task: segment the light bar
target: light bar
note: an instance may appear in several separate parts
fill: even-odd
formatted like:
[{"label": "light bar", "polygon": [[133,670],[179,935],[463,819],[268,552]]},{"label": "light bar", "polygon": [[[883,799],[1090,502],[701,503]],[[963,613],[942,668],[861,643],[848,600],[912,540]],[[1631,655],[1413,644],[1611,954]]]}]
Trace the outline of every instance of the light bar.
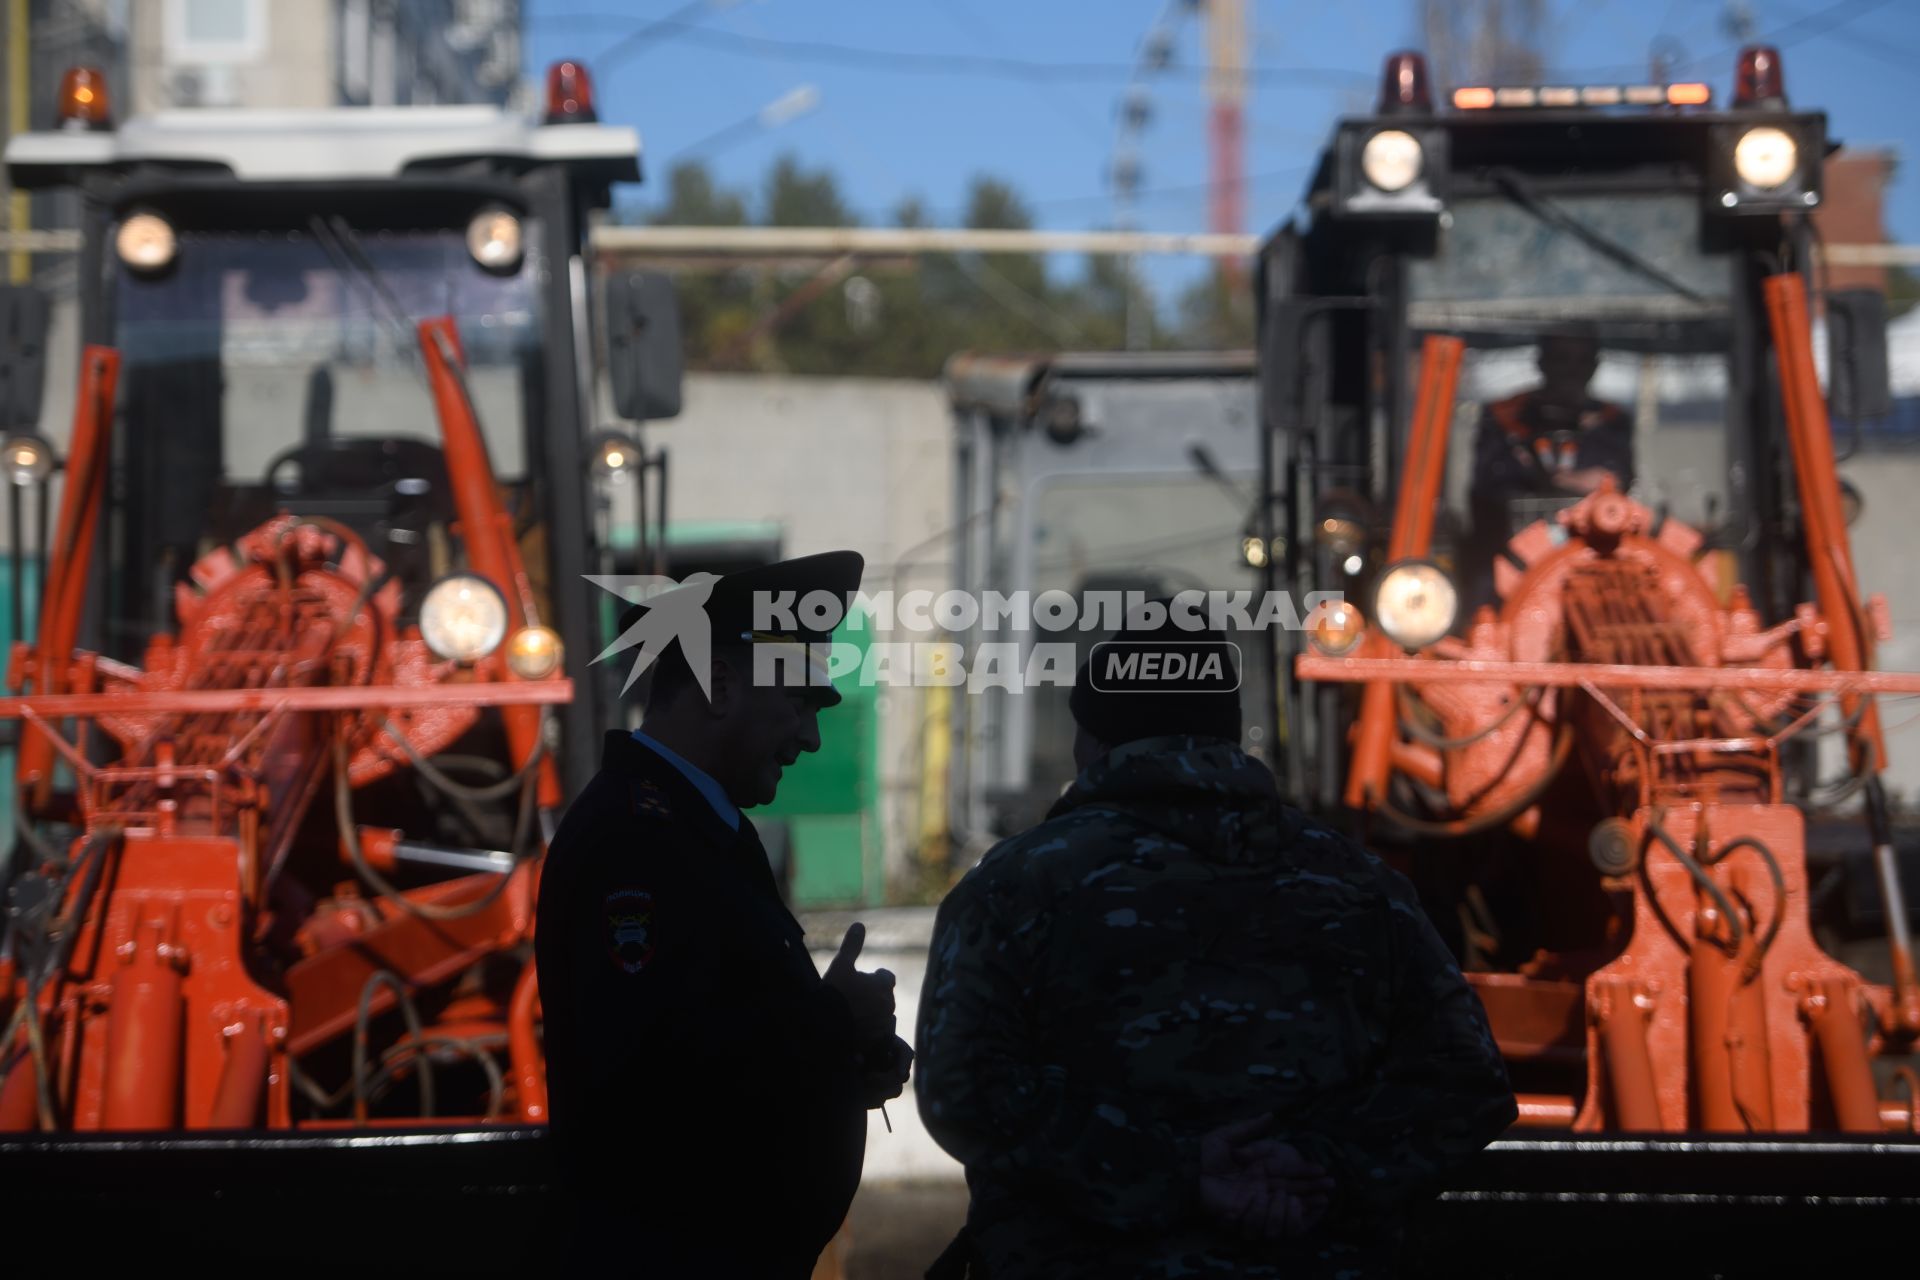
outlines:
[{"label": "light bar", "polygon": [[1507,109],[1636,106],[1705,106],[1711,102],[1711,87],[1705,83],[1687,82],[1660,85],[1564,86],[1463,87],[1453,91],[1452,102],[1456,110]]}]

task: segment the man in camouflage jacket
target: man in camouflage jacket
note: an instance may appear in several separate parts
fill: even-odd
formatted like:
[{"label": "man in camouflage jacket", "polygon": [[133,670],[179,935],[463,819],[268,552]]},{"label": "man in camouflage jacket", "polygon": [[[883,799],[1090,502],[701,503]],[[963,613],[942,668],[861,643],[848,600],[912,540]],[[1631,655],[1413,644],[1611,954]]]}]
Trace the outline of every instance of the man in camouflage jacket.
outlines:
[{"label": "man in camouflage jacket", "polygon": [[[1419,907],[1409,883],[1358,845],[1282,804],[1271,771],[1240,751],[1237,697],[1094,694],[1083,666],[1073,699],[1082,772],[1041,825],[992,849],[943,902],[936,925],[916,1033],[920,1110],[934,1138],[965,1165],[972,1196],[966,1253],[976,1277],[1380,1275],[1391,1271],[1400,1222],[1412,1198],[1500,1133],[1517,1115],[1502,1063],[1479,1003]],[[1293,1190],[1248,1209],[1247,1188],[1264,1168]]]}]

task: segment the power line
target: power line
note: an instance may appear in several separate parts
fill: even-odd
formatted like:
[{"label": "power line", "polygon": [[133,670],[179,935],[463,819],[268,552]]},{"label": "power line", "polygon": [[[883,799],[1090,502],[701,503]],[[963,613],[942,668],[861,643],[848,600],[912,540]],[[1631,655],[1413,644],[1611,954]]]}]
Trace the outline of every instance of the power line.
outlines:
[{"label": "power line", "polygon": [[[964,31],[977,47],[990,51],[1004,44],[1004,40],[995,29],[963,0],[943,0],[937,7],[951,24]],[[1031,87],[1053,107],[1060,116],[1097,144],[1104,144],[1105,139],[1101,130],[1078,108],[1069,102],[1045,81],[1036,81]]]},{"label": "power line", "polygon": [[[1828,34],[1892,2],[1892,0],[1841,0],[1746,42],[1785,47]],[[1644,73],[1645,63],[1636,63],[1555,71],[1556,78],[1608,77]],[[1721,62],[1739,51],[1740,45],[1731,45],[1713,53],[1689,59],[1674,66],[1675,71]]]},{"label": "power line", "polygon": [[632,31],[596,56],[594,69],[604,73],[617,63],[642,51],[648,47],[682,34],[694,25],[687,20],[714,5],[715,0],[690,0],[671,12]]},{"label": "power line", "polygon": [[[976,76],[1021,79],[1045,78],[1054,82],[1129,83],[1137,70],[1129,64],[1090,62],[1046,62],[995,55],[886,50],[823,41],[778,39],[707,28],[670,15],[650,23],[634,36],[672,31],[680,40],[724,52],[779,61],[816,63],[905,74]],[[1345,86],[1374,81],[1372,73],[1324,67],[1249,67],[1248,80],[1285,87],[1319,88],[1329,84]],[[1198,80],[1207,75],[1205,67],[1167,67],[1156,69],[1156,74]],[[555,15],[540,21],[550,23],[605,20],[612,14]]]},{"label": "power line", "polygon": [[1830,36],[1837,41],[1900,70],[1910,72],[1920,63],[1920,50],[1890,43],[1879,35],[1859,32],[1839,27],[1831,27],[1817,35]]}]

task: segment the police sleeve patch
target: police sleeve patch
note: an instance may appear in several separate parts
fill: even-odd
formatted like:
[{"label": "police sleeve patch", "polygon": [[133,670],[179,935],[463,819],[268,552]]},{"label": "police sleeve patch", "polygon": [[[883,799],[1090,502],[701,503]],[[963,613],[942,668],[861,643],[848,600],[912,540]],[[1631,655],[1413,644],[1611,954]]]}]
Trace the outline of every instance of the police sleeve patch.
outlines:
[{"label": "police sleeve patch", "polygon": [[609,957],[620,970],[630,974],[641,972],[655,955],[655,939],[653,895],[636,887],[614,889],[604,900],[605,935]]}]

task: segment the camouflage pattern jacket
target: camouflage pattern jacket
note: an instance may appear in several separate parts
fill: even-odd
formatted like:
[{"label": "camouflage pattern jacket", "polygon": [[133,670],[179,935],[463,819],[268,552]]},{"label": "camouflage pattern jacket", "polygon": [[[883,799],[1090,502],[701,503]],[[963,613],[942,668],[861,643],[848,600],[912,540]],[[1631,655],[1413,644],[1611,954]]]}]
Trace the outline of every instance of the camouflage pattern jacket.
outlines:
[{"label": "camouflage pattern jacket", "polygon": [[[1036,829],[997,845],[948,896],[938,915],[917,1026],[917,1097],[928,1130],[968,1171],[974,1276],[1373,1275],[1391,1268],[1398,1222],[1413,1197],[1501,1132],[1517,1115],[1505,1072],[1482,1009],[1402,877],[1351,841],[1284,806],[1266,767],[1223,741],[1162,737],[1123,745],[1084,772]],[[1271,1110],[1283,1137],[1338,1179],[1333,1209],[1309,1237],[1272,1244],[1245,1243],[1205,1218],[1198,1204],[1198,1144],[1208,1130]]]}]

